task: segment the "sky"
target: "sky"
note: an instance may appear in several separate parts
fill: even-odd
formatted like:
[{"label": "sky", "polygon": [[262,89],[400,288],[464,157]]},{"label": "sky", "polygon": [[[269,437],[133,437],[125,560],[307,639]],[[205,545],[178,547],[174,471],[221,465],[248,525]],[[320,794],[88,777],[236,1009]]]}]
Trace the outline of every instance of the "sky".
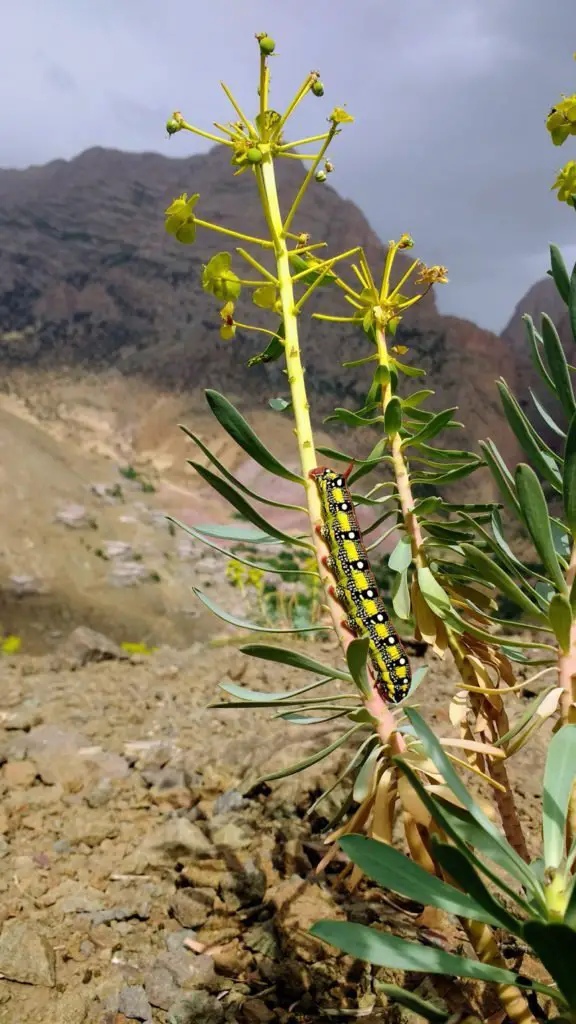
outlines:
[{"label": "sky", "polygon": [[219,82],[222,77],[247,109],[254,110],[258,57],[253,33],[264,30],[275,38],[277,55],[272,62],[272,103],[282,110],[309,70],[319,69],[326,89],[322,101],[309,96],[294,121],[295,137],[322,132],[332,107],[345,104],[355,119],[334,142],[330,184],[360,207],[383,242],[408,230],[416,240],[415,256],[448,266],[450,283],[437,290],[439,308],[500,332],[527,288],[546,273],[550,241],[560,245],[568,262],[576,260],[576,215],[549,190],[558,168],[576,156],[576,138],[554,149],[544,126],[546,115],[561,93],[576,93],[576,2],[570,0],[281,0],[161,0],[22,0],[3,6],[0,42],[0,166],[22,168],[60,158],[70,159],[88,147],[100,146],[181,156],[206,150],[211,145],[184,132],[168,140],[163,125],[174,108],[208,131],[213,121],[231,119]]}]

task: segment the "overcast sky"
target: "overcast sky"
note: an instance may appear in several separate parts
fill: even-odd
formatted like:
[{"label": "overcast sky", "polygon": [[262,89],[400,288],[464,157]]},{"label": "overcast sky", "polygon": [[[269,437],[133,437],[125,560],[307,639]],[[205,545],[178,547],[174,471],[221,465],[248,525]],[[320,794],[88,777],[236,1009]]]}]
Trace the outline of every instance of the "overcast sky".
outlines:
[{"label": "overcast sky", "polygon": [[257,54],[253,33],[264,29],[276,38],[278,57],[273,63],[273,104],[281,109],[309,69],[320,69],[327,91],[323,101],[308,97],[295,124],[299,135],[321,132],[331,107],[345,103],[357,119],[335,141],[332,158],[336,168],[330,183],[360,206],[383,241],[410,230],[423,260],[448,265],[451,283],[438,291],[439,307],[499,331],[526,289],[547,270],[547,243],[554,241],[576,260],[576,216],[549,191],[556,169],[576,154],[576,139],[555,150],[543,126],[548,109],[561,92],[576,92],[576,0],[240,0],[20,0],[3,6],[0,42],[0,166],[21,167],[75,155],[93,145],[178,155],[206,150],[208,145],[187,135],[165,138],[165,118],[176,108],[201,127],[230,117],[217,80],[224,78],[248,109],[254,109]]}]

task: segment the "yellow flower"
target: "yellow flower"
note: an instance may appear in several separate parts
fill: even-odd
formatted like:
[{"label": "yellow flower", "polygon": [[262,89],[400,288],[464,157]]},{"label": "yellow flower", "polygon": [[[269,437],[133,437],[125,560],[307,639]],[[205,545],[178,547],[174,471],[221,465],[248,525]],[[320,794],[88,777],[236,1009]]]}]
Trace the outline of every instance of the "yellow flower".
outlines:
[{"label": "yellow flower", "polygon": [[576,93],[568,97],[563,96],[563,98],[550,112],[546,121],[546,126],[551,136],[553,143],[558,146],[564,142],[569,135],[576,135]]},{"label": "yellow flower", "polygon": [[560,202],[570,202],[576,194],[576,161],[572,160],[567,163],[560,171],[551,189],[552,190],[557,190],[557,197]]},{"label": "yellow flower", "polygon": [[447,268],[441,265],[429,267],[422,263],[419,269],[419,275],[415,283],[418,284],[425,284],[448,283]]},{"label": "yellow flower", "polygon": [[237,276],[231,269],[231,254],[227,252],[222,252],[213,256],[203,268],[202,286],[204,290],[213,294],[218,298],[226,302],[237,299],[241,291],[241,285]]},{"label": "yellow flower", "polygon": [[189,199],[187,193],[183,193],[179,198],[175,199],[165,211],[165,228],[168,234],[173,235],[179,241],[185,244],[190,244],[195,240],[196,226],[193,210],[196,203],[199,198],[199,194],[194,194]]},{"label": "yellow flower", "polygon": [[231,340],[235,337],[236,329],[234,321],[234,302],[228,301],[219,313],[223,322],[220,329],[220,337],[224,340]]},{"label": "yellow flower", "polygon": [[400,238],[398,245],[398,249],[403,249],[412,248],[414,245],[414,241],[411,236],[407,233],[403,233]]},{"label": "yellow flower", "polygon": [[327,120],[331,121],[335,125],[345,123],[350,123],[354,121],[354,117],[347,112],[343,107],[335,107]]}]

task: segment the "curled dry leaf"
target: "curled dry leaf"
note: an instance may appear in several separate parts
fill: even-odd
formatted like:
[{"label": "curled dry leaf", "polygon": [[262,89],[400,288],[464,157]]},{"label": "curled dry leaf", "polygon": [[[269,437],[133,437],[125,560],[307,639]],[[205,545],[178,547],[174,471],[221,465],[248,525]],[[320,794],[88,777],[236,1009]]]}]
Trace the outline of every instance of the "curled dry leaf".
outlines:
[{"label": "curled dry leaf", "polygon": [[370,834],[373,838],[392,845],[394,816],[398,793],[397,770],[392,768],[387,768],[380,777],[376,791],[374,803],[374,807]]}]

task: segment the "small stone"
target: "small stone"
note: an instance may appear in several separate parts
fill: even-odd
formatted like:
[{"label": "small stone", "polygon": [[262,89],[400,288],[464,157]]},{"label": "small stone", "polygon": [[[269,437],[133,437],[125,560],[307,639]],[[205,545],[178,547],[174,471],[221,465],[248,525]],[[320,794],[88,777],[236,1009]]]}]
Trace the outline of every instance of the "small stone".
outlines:
[{"label": "small stone", "polygon": [[166,1010],[177,1001],[181,994],[179,987],[176,983],[173,974],[165,967],[158,965],[153,967],[147,975],[145,983],[145,989],[148,1000],[151,1006]]},{"label": "small stone", "polygon": [[173,818],[165,824],[162,834],[158,837],[157,846],[175,859],[192,855],[196,857],[209,857],[213,852],[212,845],[198,825],[191,822],[184,818]]},{"label": "small stone", "polygon": [[184,947],[184,942],[188,939],[193,940],[197,937],[195,931],[188,929],[181,929],[174,932],[168,932],[165,937],[166,946],[168,951],[174,953],[178,953],[182,951]]},{"label": "small stone", "polygon": [[94,808],[99,808],[105,806],[111,799],[113,793],[113,789],[109,779],[101,779],[86,795],[85,799],[89,807]]},{"label": "small stone", "polygon": [[190,989],[200,988],[216,990],[220,987],[220,982],[216,975],[214,962],[211,956],[204,954],[196,954],[186,949],[181,949],[174,953],[166,952],[160,953],[154,962],[154,966],[163,968],[169,971],[172,975],[176,984],[185,989]]},{"label": "small stone", "polygon": [[60,508],[56,514],[55,521],[64,525],[72,529],[85,529],[94,528],[96,522],[84,506],[70,503]]},{"label": "small stone", "polygon": [[9,980],[27,984],[54,987],[56,983],[54,950],[36,924],[31,924],[11,918],[4,924],[0,938],[0,974]]},{"label": "small stone", "polygon": [[24,760],[20,761],[8,762],[3,766],[2,773],[3,780],[9,788],[26,788],[32,786],[37,775],[37,767],[35,763],[29,760]]},{"label": "small stone", "polygon": [[170,1007],[168,1016],[173,1024],[221,1024],[224,1020],[224,1010],[220,1001],[204,992],[198,991],[192,993],[186,998]]},{"label": "small stone", "polygon": [[147,1022],[152,1021],[152,1011],[144,987],[140,985],[126,986],[119,992],[118,1010],[129,1020],[135,1020]]},{"label": "small stone", "polygon": [[231,789],[217,797],[213,805],[213,815],[215,816],[243,809],[248,803],[237,789]]},{"label": "small stone", "polygon": [[8,855],[10,851],[10,846],[6,839],[2,836],[0,836],[0,859],[1,859]]},{"label": "small stone", "polygon": [[232,822],[229,822],[217,828],[212,828],[212,839],[215,845],[220,849],[224,849],[232,851],[244,848],[250,845],[251,839],[245,830]]},{"label": "small stone", "polygon": [[171,760],[175,752],[175,748],[173,744],[160,740],[148,740],[150,741],[133,742],[125,745],[125,752],[127,757],[135,756],[135,761],[136,767],[140,770],[151,769],[161,769]]},{"label": "small stone", "polygon": [[194,928],[203,925],[206,921],[214,905],[216,893],[213,889],[205,888],[188,889],[179,889],[170,904],[170,912],[184,928]]},{"label": "small stone", "polygon": [[38,726],[42,723],[43,719],[41,712],[35,707],[31,706],[24,706],[8,715],[3,724],[5,729],[10,730],[17,730],[28,731],[36,726]]},{"label": "small stone", "polygon": [[113,921],[121,922],[126,921],[131,919],[146,920],[150,919],[151,905],[147,901],[133,906],[120,906],[94,913],[91,919],[94,926]]},{"label": "small stone", "polygon": [[72,631],[60,649],[60,653],[76,667],[81,667],[90,662],[97,662],[105,660],[127,660],[129,656],[118,645],[102,634],[88,627],[80,626]]}]

